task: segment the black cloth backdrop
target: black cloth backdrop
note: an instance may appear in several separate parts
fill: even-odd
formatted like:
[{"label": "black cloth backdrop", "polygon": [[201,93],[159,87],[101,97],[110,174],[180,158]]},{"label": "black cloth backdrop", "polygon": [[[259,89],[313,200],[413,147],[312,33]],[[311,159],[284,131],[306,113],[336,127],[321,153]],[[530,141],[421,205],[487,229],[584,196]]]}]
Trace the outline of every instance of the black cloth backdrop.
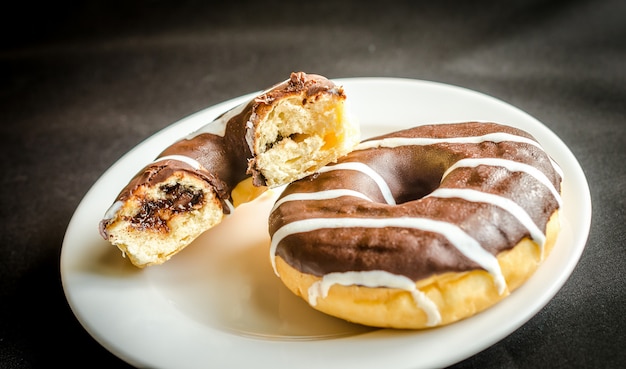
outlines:
[{"label": "black cloth backdrop", "polygon": [[564,287],[535,317],[500,342],[457,364],[453,368],[614,368],[626,366],[625,217],[626,153],[626,2],[618,0],[542,1],[338,1],[288,2],[268,0],[239,2],[149,1],[24,2],[0,5],[0,99],[2,183],[0,234],[0,367],[8,369],[100,365],[120,369],[128,365],[100,346],[79,324],[67,304],[60,281],[59,260],[64,233],[75,208],[94,182],[122,155],[155,132],[192,113],[222,101],[269,86],[296,70],[322,74],[330,78],[374,76],[415,78],[462,86],[491,95],[518,107],[542,121],[568,145],[583,167],[590,185],[593,207],[591,230],[582,258]]}]

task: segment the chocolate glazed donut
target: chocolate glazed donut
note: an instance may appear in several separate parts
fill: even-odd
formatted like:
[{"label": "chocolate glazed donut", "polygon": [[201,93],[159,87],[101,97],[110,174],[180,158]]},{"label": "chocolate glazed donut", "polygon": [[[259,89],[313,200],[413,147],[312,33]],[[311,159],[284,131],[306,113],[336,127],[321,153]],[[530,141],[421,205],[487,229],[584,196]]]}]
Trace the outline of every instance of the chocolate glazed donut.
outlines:
[{"label": "chocolate glazed donut", "polygon": [[353,322],[380,327],[421,328],[448,324],[475,314],[499,301],[524,282],[534,271],[553,246],[559,228],[557,211],[561,205],[560,190],[562,172],[531,135],[519,129],[495,123],[470,122],[420,126],[367,140],[335,164],[324,167],[319,172],[288,185],[277,201],[270,215],[269,232],[272,238],[270,256],[275,272],[294,293],[301,296],[318,310]]},{"label": "chocolate glazed donut", "polygon": [[268,188],[280,186],[310,174],[348,152],[358,143],[358,125],[348,120],[344,110],[345,95],[343,88],[322,76],[300,72],[291,74],[289,79],[275,85],[225,113],[165,148],[158,157],[138,172],[119,193],[99,224],[99,231],[103,238],[119,248],[135,266],[142,268],[149,265],[162,264],[191,243],[201,234],[219,223],[240,204],[250,201]]}]

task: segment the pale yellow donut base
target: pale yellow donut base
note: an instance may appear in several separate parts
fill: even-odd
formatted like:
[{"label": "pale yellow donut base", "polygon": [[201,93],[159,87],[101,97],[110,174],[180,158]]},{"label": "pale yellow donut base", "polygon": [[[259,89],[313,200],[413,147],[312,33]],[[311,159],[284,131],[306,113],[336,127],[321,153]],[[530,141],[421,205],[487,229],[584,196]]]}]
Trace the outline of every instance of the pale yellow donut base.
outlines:
[{"label": "pale yellow donut base", "polygon": [[[223,215],[222,206],[213,189],[203,180],[197,177],[181,171],[154,186],[141,186],[137,188],[129,199],[124,202],[121,208],[107,227],[110,242],[121,250],[124,256],[129,258],[132,264],[140,268],[152,265],[162,264],[184,248],[203,232],[222,221]],[[200,208],[185,212],[176,213],[167,208],[158,210],[160,218],[166,220],[168,230],[150,229],[143,229],[134,225],[130,220],[142,211],[144,203],[157,202],[167,198],[168,194],[163,191],[161,187],[177,185],[201,193],[204,198],[204,205]]]},{"label": "pale yellow donut base", "polygon": [[[498,294],[491,275],[482,270],[459,273],[447,273],[418,281],[415,286],[437,305],[441,316],[441,322],[435,326],[446,325],[471,316],[495,304],[524,283],[535,271],[541,263],[549,254],[555,243],[560,227],[556,210],[548,222],[546,242],[542,258],[538,245],[528,238],[524,239],[512,249],[501,253],[497,257],[508,288],[502,295]],[[418,307],[410,292],[398,289],[365,287],[353,285],[349,286],[332,285],[326,298],[319,297],[314,308],[330,315],[352,322],[370,326],[409,329],[431,328],[427,324],[427,314]],[[309,287],[322,278],[302,273],[288,265],[281,257],[276,256],[276,267],[282,281],[293,293],[307,300]]]}]

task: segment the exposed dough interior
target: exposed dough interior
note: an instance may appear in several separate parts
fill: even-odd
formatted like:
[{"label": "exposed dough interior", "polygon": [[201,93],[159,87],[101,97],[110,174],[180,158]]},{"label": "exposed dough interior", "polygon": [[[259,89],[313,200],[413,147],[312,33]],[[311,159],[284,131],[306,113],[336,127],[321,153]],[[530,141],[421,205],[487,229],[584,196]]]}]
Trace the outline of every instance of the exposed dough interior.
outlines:
[{"label": "exposed dough interior", "polygon": [[[184,172],[180,172],[175,176],[171,177],[166,181],[152,187],[144,186],[137,189],[132,200],[125,203],[120,211],[118,220],[110,226],[109,233],[114,243],[135,265],[142,267],[156,263],[160,263],[168,259],[205,230],[208,225],[212,226],[220,222],[223,217],[222,205],[215,195],[214,191],[206,182]],[[189,204],[184,210],[178,210],[177,206],[183,203]],[[140,232],[125,231],[133,228],[143,230]],[[188,200],[190,196],[198,197],[194,202]],[[174,186],[179,189],[174,192],[168,190]]]},{"label": "exposed dough interior", "polygon": [[324,165],[349,152],[359,139],[358,128],[351,124],[347,124],[348,119],[345,113],[344,103],[331,95],[323,95],[312,101],[304,101],[298,96],[281,100],[259,125],[260,135],[256,149],[258,157],[257,162],[270,187],[280,183],[287,183],[303,176],[303,172],[310,175]]}]

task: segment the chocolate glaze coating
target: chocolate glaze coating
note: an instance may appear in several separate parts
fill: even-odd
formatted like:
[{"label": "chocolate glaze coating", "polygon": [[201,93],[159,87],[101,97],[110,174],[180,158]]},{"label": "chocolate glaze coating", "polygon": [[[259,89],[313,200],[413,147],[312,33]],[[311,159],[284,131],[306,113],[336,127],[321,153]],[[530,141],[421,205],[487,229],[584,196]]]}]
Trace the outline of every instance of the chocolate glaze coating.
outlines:
[{"label": "chocolate glaze coating", "polygon": [[[505,197],[520,205],[544,233],[549,218],[559,206],[558,201],[546,186],[525,172],[512,172],[503,167],[483,165],[457,168],[441,181],[444,171],[463,158],[502,158],[531,165],[543,172],[556,189],[560,189],[561,178],[547,154],[538,147],[525,143],[504,141],[499,143],[487,141],[480,143],[443,143],[356,150],[340,159],[337,164],[352,162],[365,163],[385,179],[398,205],[390,205],[385,202],[378,186],[370,177],[360,172],[343,170],[323,172],[305,178],[288,185],[278,200],[295,193],[310,193],[332,189],[353,189],[371,198],[373,202],[350,196],[344,196],[327,200],[285,201],[270,214],[269,231],[272,236],[283,226],[304,219],[327,218],[330,225],[336,218],[383,218],[416,217],[443,221],[456,225],[480,243],[492,256],[511,248],[528,235],[530,231],[506,210],[487,203],[471,202],[456,198],[424,197],[437,188],[472,189]],[[336,272],[383,270],[394,274],[406,276],[416,281],[439,273],[468,271],[480,268],[477,264],[460,253],[442,234],[407,228],[390,227],[382,228],[324,228],[302,233],[289,234],[278,245],[275,253],[298,271],[318,276]],[[496,132],[502,132],[532,139],[529,134],[515,128],[492,123],[471,122],[458,124],[439,124],[417,127],[366,140],[369,141],[389,137],[416,137],[439,138],[479,136]]]},{"label": "chocolate glaze coating", "polygon": [[257,166],[256,160],[258,152],[255,144],[260,134],[258,127],[263,118],[268,114],[278,100],[294,96],[303,96],[303,105],[310,99],[318,98],[322,94],[329,94],[334,95],[342,99],[346,98],[342,87],[336,85],[331,81],[322,76],[314,74],[306,74],[303,72],[291,73],[290,79],[278,85],[254,99],[250,114],[246,119],[244,127],[241,128],[245,130],[245,139],[247,143],[248,153],[247,159],[248,163],[248,174],[252,175],[253,179],[253,184],[257,186],[266,186],[266,180]]},{"label": "chocolate glaze coating", "polygon": [[[256,186],[265,186],[265,179],[256,165],[254,146],[259,135],[257,131],[259,123],[278,101],[289,96],[300,95],[310,98],[319,93],[330,93],[344,97],[342,89],[323,76],[294,71],[289,79],[270,88],[244,104],[232,109],[231,112],[238,112],[228,119],[223,135],[216,133],[212,126],[219,124],[229,112],[223,114],[197,131],[196,133],[178,141],[165,149],[157,158],[175,155],[181,155],[197,161],[201,166],[200,170],[183,161],[166,159],[153,161],[133,177],[117,196],[116,201],[124,202],[133,196],[138,188],[144,186],[153,187],[181,171],[189,173],[204,180],[213,187],[218,198],[222,201],[224,213],[229,213],[229,207],[224,203],[231,198],[231,192],[237,184],[252,175]],[[107,240],[106,225],[112,219],[103,219],[100,223],[100,233]]]}]

